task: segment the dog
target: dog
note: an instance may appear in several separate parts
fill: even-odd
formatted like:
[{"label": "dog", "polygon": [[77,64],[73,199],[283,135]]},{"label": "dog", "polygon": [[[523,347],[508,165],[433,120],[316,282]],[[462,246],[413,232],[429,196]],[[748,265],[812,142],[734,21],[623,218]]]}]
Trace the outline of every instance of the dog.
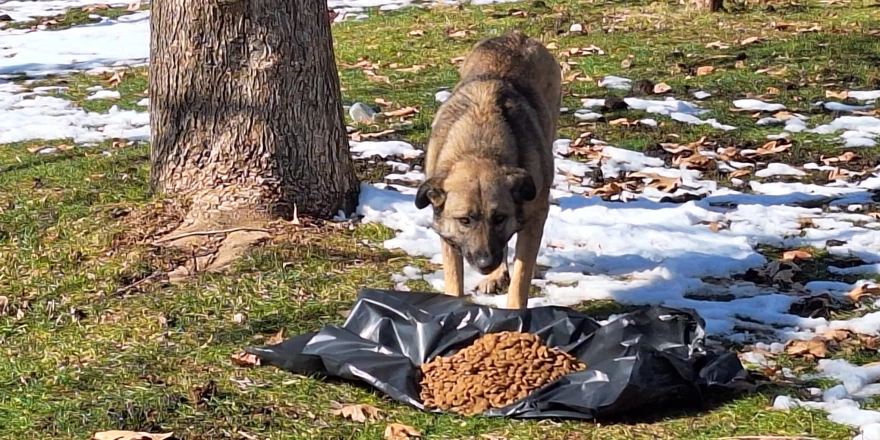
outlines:
[{"label": "dog", "polygon": [[[507,308],[518,309],[525,308],[550,205],[549,195],[555,171],[552,151],[561,103],[561,71],[555,57],[539,42],[517,30],[501,36],[482,40],[473,47],[460,68],[460,80],[436,114],[425,155],[425,179],[416,191],[415,204],[419,210],[431,205],[433,210],[432,227],[441,238],[446,295],[463,296],[463,260],[487,277],[477,287],[483,293],[499,293],[509,281]],[[508,270],[507,257],[508,242],[515,233],[517,238],[512,272]]]}]

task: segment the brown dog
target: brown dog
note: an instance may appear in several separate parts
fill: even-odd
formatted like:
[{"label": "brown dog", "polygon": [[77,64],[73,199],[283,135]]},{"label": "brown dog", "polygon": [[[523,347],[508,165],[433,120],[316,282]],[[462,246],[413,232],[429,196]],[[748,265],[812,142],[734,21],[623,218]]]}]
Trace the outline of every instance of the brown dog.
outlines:
[{"label": "brown dog", "polygon": [[514,234],[518,234],[507,308],[525,308],[549,206],[549,192],[555,171],[552,151],[561,100],[561,74],[556,59],[542,44],[517,31],[502,36],[484,40],[475,45],[460,69],[461,78],[448,100],[440,107],[433,123],[425,161],[426,179],[419,187],[415,202],[419,210],[432,204],[434,213],[433,229],[441,236],[446,295],[463,296],[463,259],[487,277],[480,283],[479,290],[487,294],[502,290],[508,278],[507,257],[508,242]]}]

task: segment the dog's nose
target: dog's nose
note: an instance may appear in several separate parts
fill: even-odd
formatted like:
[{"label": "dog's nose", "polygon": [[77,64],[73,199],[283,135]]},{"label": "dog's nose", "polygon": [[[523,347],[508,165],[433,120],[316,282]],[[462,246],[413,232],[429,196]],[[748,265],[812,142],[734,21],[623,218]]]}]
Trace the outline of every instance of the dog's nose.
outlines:
[{"label": "dog's nose", "polygon": [[483,270],[491,269],[494,263],[492,257],[488,254],[476,254],[474,257],[474,262],[478,269]]}]

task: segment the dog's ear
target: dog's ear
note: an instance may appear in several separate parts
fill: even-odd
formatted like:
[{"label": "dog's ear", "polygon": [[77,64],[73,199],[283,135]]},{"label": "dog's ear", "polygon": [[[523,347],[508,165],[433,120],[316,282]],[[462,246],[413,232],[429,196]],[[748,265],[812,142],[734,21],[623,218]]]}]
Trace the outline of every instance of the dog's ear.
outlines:
[{"label": "dog's ear", "polygon": [[508,184],[515,203],[521,203],[534,200],[537,195],[537,189],[534,180],[527,171],[521,168],[515,168],[508,172],[507,177]]},{"label": "dog's ear", "polygon": [[422,209],[428,206],[429,204],[435,207],[441,206],[445,202],[446,194],[442,187],[444,176],[436,176],[424,181],[418,188],[415,200],[415,204],[418,209]]}]

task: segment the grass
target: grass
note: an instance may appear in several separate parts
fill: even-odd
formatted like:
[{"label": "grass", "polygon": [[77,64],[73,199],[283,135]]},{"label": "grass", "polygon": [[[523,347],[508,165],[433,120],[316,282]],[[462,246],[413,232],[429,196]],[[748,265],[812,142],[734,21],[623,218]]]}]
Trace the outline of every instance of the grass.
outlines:
[{"label": "grass", "polygon": [[[393,233],[377,225],[360,225],[350,230],[324,226],[296,231],[292,239],[267,243],[251,252],[227,275],[203,275],[180,285],[145,283],[136,289],[121,289],[170,263],[175,256],[154,256],[146,246],[120,244],[139,227],[126,218],[151,209],[148,192],[148,144],[116,148],[112,142],[50,155],[29,154],[29,146],[71,144],[71,140],[0,145],[0,292],[10,299],[6,316],[0,316],[0,349],[8,360],[0,364],[0,438],[88,438],[93,432],[114,429],[174,431],[180,439],[244,438],[337,439],[380,439],[386,422],[356,423],[330,415],[330,402],[371,403],[383,411],[387,420],[413,425],[428,438],[461,439],[496,433],[510,439],[600,439],[659,438],[706,439],[739,435],[808,435],[825,439],[851,438],[852,429],[829,422],[823,413],[801,410],[785,413],[765,410],[776,394],[795,390],[768,389],[692,412],[664,412],[651,419],[591,423],[464,418],[420,413],[356,386],[291,375],[268,368],[245,369],[231,364],[229,354],[283,330],[285,336],[315,330],[325,323],[340,323],[360,286],[391,288],[390,274],[409,264],[429,268],[428,262],[383,249],[381,242]],[[626,128],[601,122],[581,125],[570,115],[562,117],[562,136],[575,136],[585,131],[620,147],[642,149],[664,141],[690,142],[704,135],[721,144],[761,143],[780,128],[754,127],[749,114],[728,112],[729,99],[780,91],[772,99],[810,114],[812,122],[829,121],[829,114],[809,111],[808,103],[824,98],[825,90],[880,88],[880,39],[864,35],[877,19],[877,9],[857,2],[827,6],[810,4],[728,5],[742,11],[705,16],[668,3],[548,2],[371,12],[368,20],[334,25],[335,48],[346,103],[392,101],[391,107],[416,106],[421,111],[394,135],[424,146],[436,107],[433,93],[456,82],[456,66],[450,60],[464,54],[475,41],[516,27],[555,43],[559,50],[597,45],[607,54],[571,58],[571,71],[593,79],[566,84],[566,106],[579,108],[579,97],[623,96],[597,87],[594,80],[610,74],[670,84],[672,97],[689,98],[692,91],[703,89],[715,95],[702,104],[721,122],[745,128],[724,133],[705,127],[678,124],[660,116],[660,128]],[[94,112],[105,112],[113,105],[134,110],[147,85],[145,69],[130,69],[116,88],[101,77],[76,75],[31,84],[68,86],[58,95]],[[800,163],[838,150],[830,137],[797,135],[798,152],[786,160]],[[87,88],[97,85],[121,91],[120,100],[86,101]],[[388,82],[372,82],[360,68],[346,68],[365,58],[380,65],[375,74],[389,77]],[[620,304],[604,302],[580,306],[600,318],[621,311]],[[363,180],[378,180],[386,173],[378,164],[358,164]],[[876,352],[860,351],[833,355],[863,362],[877,360]],[[819,263],[803,271],[814,279],[833,279]],[[716,69],[707,76],[688,76],[688,72],[712,64]],[[584,23],[587,35],[567,35],[571,23]],[[83,23],[80,11],[72,11],[59,23]],[[634,119],[646,115],[631,111],[612,115]],[[725,50],[705,47],[716,40],[731,46]],[[447,36],[460,29],[472,32],[462,39]],[[758,35],[763,40],[744,46],[737,42]],[[368,132],[388,129],[386,124],[358,128]],[[773,22],[794,23],[790,30],[777,30]],[[755,71],[786,67],[777,76]],[[213,380],[216,392],[198,393]],[[424,65],[417,73],[394,70]],[[876,158],[876,150],[865,150],[863,156]],[[247,317],[241,324],[232,318],[240,313]],[[823,30],[801,34],[815,24]],[[631,68],[620,66],[632,54]]]}]

